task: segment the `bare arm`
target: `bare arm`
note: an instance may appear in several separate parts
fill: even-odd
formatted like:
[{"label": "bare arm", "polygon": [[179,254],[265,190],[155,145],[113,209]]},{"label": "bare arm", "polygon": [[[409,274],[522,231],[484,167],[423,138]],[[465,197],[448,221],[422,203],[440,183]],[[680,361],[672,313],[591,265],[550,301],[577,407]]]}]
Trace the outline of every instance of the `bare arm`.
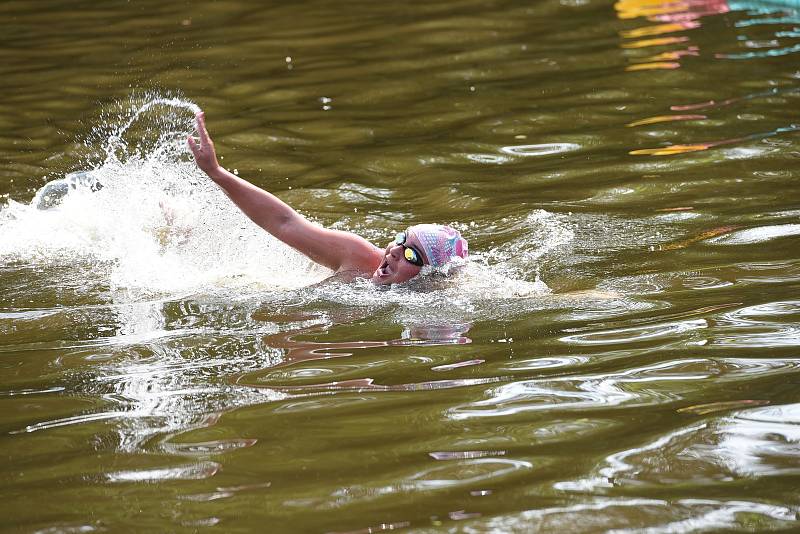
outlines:
[{"label": "bare arm", "polygon": [[274,236],[318,263],[335,271],[358,271],[371,274],[383,260],[381,251],[361,237],[353,233],[322,228],[311,223],[288,205],[270,193],[232,174],[219,165],[213,143],[205,127],[204,112],[196,115],[199,144],[191,137],[187,140],[199,168],[205,172],[250,219]]}]

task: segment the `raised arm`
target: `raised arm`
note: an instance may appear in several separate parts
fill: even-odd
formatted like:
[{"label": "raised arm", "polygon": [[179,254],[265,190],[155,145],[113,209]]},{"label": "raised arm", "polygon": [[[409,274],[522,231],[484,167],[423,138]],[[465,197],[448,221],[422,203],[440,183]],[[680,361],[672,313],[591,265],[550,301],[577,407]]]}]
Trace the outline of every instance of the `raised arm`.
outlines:
[{"label": "raised arm", "polygon": [[323,228],[313,224],[280,199],[222,168],[218,163],[213,143],[206,129],[204,112],[196,115],[199,143],[189,136],[188,143],[198,165],[250,219],[274,236],[318,263],[335,271],[357,271],[370,275],[381,263],[384,254],[369,242],[353,233]]}]

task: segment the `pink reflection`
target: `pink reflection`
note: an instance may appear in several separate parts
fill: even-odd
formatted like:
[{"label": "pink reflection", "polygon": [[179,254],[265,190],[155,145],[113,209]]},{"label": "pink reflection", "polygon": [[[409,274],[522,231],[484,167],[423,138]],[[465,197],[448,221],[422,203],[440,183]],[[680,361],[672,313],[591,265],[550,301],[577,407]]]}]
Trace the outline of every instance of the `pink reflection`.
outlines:
[{"label": "pink reflection", "polygon": [[708,118],[704,115],[662,115],[639,120],[628,123],[626,126],[633,127],[658,123],[665,122],[701,120]]},{"label": "pink reflection", "polygon": [[[269,368],[269,372],[281,368],[293,367],[295,364],[353,356],[355,350],[388,347],[413,347],[470,344],[471,338],[464,336],[471,326],[468,322],[456,324],[437,324],[409,325],[402,332],[400,338],[385,340],[317,341],[297,339],[301,336],[326,333],[332,325],[315,325],[263,337],[263,343],[272,348],[282,350],[284,354],[281,362]],[[357,391],[404,391],[444,389],[485,383],[497,379],[490,378],[440,380],[414,383],[387,385],[375,384],[373,378],[364,377],[355,379],[299,385],[277,385],[270,380],[269,388],[273,390],[286,391],[317,390],[338,391],[344,390]],[[482,360],[470,360],[449,365],[439,366],[434,370],[444,370],[483,363]],[[235,382],[240,383],[245,380],[246,374],[239,377]],[[294,320],[307,318],[293,317]]]},{"label": "pink reflection", "polygon": [[705,16],[726,13],[730,11],[727,0],[691,0],[687,2],[683,1],[672,5],[680,6],[675,12],[659,14],[652,17],[652,20],[667,22],[672,22],[695,21]]},{"label": "pink reflection", "polygon": [[680,105],[676,105],[670,106],[670,109],[674,111],[682,111],[699,109],[715,107],[725,106],[736,102],[743,99],[737,98],[732,98],[719,101],[713,100],[692,104]]},{"label": "pink reflection", "polygon": [[614,5],[620,19],[626,19],[644,17],[651,21],[666,23],[692,23],[697,24],[698,19],[709,15],[726,13],[730,11],[727,0],[683,0],[672,2],[661,0],[620,0]]},{"label": "pink reflection", "polygon": [[271,368],[284,367],[300,362],[352,356],[352,350],[393,346],[432,346],[471,343],[471,339],[465,336],[471,326],[468,322],[456,324],[438,324],[410,325],[405,328],[398,339],[384,340],[359,340],[336,342],[302,340],[297,337],[325,333],[334,325],[315,325],[263,337],[264,344],[273,348],[286,350],[282,363]]},{"label": "pink reflection", "polygon": [[[667,35],[701,28],[700,18],[730,12],[727,0],[687,0],[675,1],[653,0],[620,0],[614,5],[619,19],[643,18],[648,21],[657,23],[619,32],[624,40],[621,46],[625,50],[667,46],[690,41],[690,37],[686,35]],[[699,45],[689,45],[684,50],[663,52],[647,58],[630,58],[632,64],[625,68],[628,71],[676,69],[681,67],[680,57],[687,55],[699,55]]]}]

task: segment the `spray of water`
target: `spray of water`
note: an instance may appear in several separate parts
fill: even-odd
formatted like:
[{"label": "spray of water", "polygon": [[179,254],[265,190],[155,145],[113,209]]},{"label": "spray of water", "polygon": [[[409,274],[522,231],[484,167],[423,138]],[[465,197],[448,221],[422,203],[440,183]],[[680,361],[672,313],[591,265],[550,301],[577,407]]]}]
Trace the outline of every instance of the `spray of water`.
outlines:
[{"label": "spray of water", "polygon": [[117,123],[103,124],[96,129],[107,132],[100,148],[104,156],[99,164],[52,181],[37,192],[30,204],[10,201],[0,212],[0,256],[30,259],[91,260],[113,289],[126,292],[135,299],[137,294],[213,291],[233,287],[281,288],[302,286],[323,279],[328,273],[258,228],[245,218],[192,162],[185,140],[193,130],[193,116],[199,109],[196,104],[182,99],[157,97],[127,108],[127,112]]},{"label": "spray of water", "polygon": [[[242,295],[263,294],[265,289],[278,290],[307,287],[303,297],[366,306],[388,306],[421,310],[458,309],[477,316],[489,301],[535,297],[550,291],[535,271],[540,256],[573,239],[573,233],[560,218],[540,210],[498,225],[512,237],[494,249],[474,253],[468,265],[451,282],[443,283],[436,277],[426,277],[409,287],[381,291],[366,283],[313,286],[331,274],[252,224],[194,164],[185,141],[193,131],[197,105],[183,98],[156,96],[122,106],[116,116],[108,117],[93,130],[94,149],[102,155],[97,164],[51,181],[38,191],[29,205],[10,200],[0,211],[0,257],[92,262],[94,275],[104,277],[116,300],[137,301],[157,295],[163,298],[190,293],[227,293],[238,288]],[[480,234],[480,230],[464,225],[463,232]]]}]

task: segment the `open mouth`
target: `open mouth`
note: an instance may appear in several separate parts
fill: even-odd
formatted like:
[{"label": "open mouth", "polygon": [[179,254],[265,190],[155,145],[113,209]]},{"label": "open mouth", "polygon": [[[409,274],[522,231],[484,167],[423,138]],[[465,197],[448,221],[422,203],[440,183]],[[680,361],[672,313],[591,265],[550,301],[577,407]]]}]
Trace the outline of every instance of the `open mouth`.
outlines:
[{"label": "open mouth", "polygon": [[388,262],[388,258],[385,258],[382,263],[376,271],[378,277],[383,278],[390,276],[393,272]]}]

